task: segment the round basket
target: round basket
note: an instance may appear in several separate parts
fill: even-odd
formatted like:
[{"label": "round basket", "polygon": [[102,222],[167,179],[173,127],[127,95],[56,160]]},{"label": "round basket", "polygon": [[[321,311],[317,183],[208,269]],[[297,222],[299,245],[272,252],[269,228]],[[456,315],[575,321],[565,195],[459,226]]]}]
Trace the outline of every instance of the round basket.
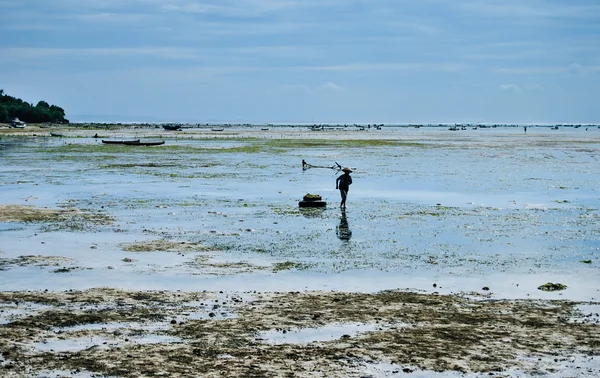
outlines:
[{"label": "round basket", "polygon": [[304,201],[304,200],[299,202],[299,207],[326,207],[326,202],[322,200],[318,200]]}]

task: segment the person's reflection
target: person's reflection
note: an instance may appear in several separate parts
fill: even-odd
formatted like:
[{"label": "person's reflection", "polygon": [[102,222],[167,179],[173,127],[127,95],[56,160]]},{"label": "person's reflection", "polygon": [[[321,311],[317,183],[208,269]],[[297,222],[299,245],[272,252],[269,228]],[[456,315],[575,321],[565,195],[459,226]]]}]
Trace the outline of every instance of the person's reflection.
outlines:
[{"label": "person's reflection", "polygon": [[350,240],[351,236],[352,236],[352,232],[349,228],[348,222],[346,216],[346,212],[342,211],[340,223],[336,228],[336,233],[337,237],[341,240],[346,241]]}]

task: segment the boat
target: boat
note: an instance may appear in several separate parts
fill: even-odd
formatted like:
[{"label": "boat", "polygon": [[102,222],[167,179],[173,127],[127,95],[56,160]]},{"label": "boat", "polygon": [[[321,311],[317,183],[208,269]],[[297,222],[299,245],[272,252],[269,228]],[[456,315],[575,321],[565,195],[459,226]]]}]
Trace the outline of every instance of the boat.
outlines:
[{"label": "boat", "polygon": [[223,128],[212,128],[211,131],[222,131],[225,129]]},{"label": "boat", "polygon": [[25,122],[21,121],[17,118],[11,121],[10,126],[10,127],[14,128],[18,128],[21,129],[25,128],[26,124]]},{"label": "boat", "polygon": [[161,145],[165,144],[165,141],[149,142],[142,142],[138,140],[136,141],[125,141],[121,144],[133,146],[154,146]]},{"label": "boat", "polygon": [[64,135],[59,133],[51,132],[50,131],[50,136],[55,137],[63,137]]},{"label": "boat", "polygon": [[168,124],[163,124],[162,127],[166,130],[173,131],[177,131],[181,130],[182,125]]},{"label": "boat", "polygon": [[126,140],[128,141],[122,140],[102,140],[102,143],[107,144],[117,144],[136,143],[140,143],[140,139],[136,139],[138,140]]}]

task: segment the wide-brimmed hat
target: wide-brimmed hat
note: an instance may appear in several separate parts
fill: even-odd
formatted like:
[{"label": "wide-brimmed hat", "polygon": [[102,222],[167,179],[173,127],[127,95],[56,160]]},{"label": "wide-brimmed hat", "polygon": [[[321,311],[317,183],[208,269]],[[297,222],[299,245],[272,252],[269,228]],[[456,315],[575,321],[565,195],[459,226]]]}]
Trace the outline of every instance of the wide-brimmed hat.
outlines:
[{"label": "wide-brimmed hat", "polygon": [[348,167],[344,167],[342,170],[342,171],[350,173],[350,172],[354,172],[353,171],[352,169]]}]

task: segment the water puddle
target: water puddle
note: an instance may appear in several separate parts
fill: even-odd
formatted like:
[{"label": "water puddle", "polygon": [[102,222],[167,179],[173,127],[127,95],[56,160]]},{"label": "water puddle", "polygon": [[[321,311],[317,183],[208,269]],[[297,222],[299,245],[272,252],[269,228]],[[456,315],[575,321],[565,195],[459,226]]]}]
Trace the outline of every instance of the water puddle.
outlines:
[{"label": "water puddle", "polygon": [[362,333],[389,329],[389,326],[384,326],[380,324],[364,323],[345,323],[343,324],[331,324],[316,328],[306,328],[286,330],[271,330],[259,333],[256,340],[271,344],[302,344],[314,342],[322,342],[354,337]]},{"label": "water puddle", "polygon": [[0,309],[0,325],[8,324],[17,320],[23,317],[27,317],[45,310],[54,308],[52,306],[33,304],[29,303],[13,304],[8,304],[4,303]]},{"label": "water puddle", "polygon": [[600,325],[600,304],[581,304],[575,308],[581,313],[570,318],[570,322],[577,323],[589,324]]},{"label": "water puddle", "polygon": [[85,337],[60,340],[48,340],[34,344],[33,347],[35,352],[75,352],[93,348],[103,348],[118,347],[127,344],[151,344],[174,343],[183,342],[180,338],[168,336],[148,334],[150,335],[137,336],[124,338],[123,340],[118,340],[99,337]]}]

